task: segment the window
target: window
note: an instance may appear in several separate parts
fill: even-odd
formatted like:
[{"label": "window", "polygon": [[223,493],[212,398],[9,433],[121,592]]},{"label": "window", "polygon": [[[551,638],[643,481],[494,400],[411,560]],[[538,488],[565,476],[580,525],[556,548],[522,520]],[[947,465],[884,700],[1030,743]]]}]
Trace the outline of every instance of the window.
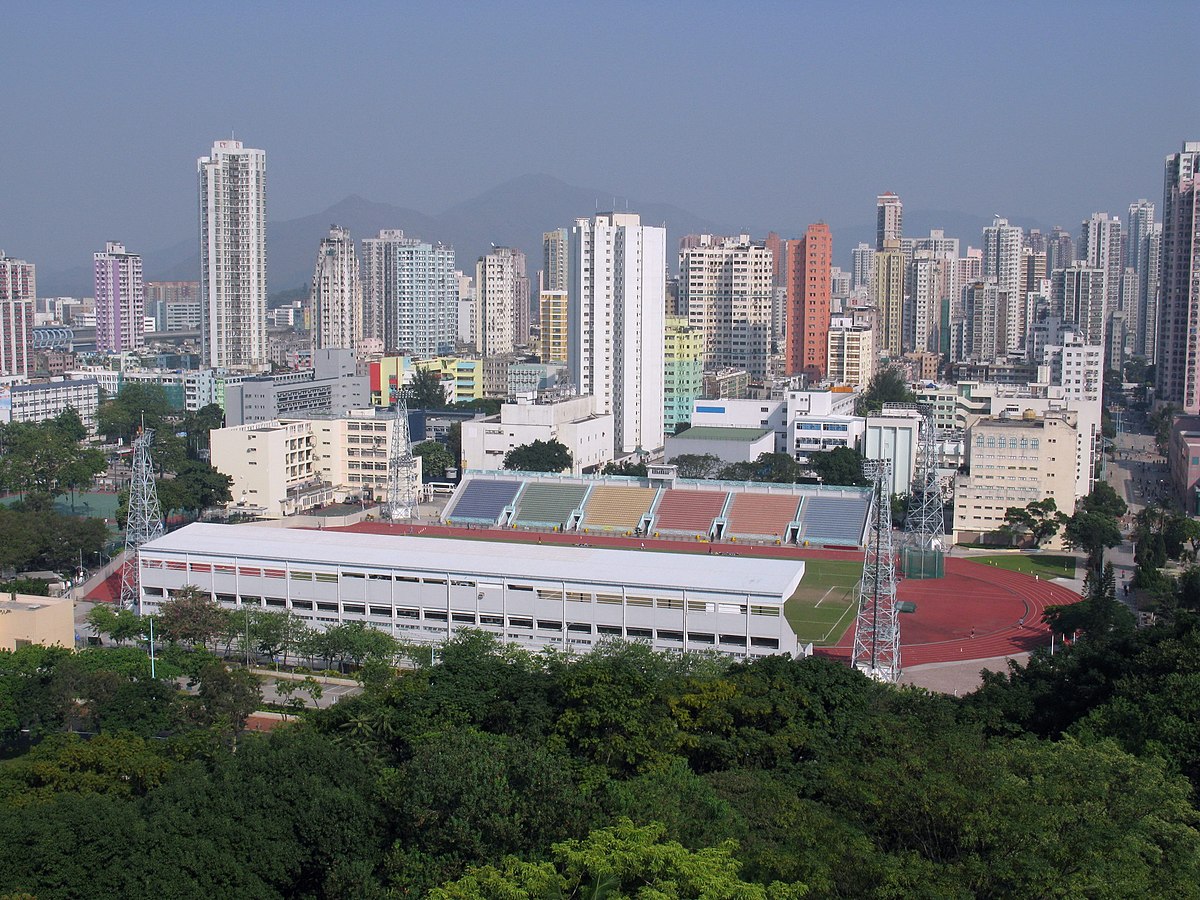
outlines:
[{"label": "window", "polygon": [[746,647],[746,636],[736,635],[720,634],[720,643],[735,646]]},{"label": "window", "polygon": [[513,617],[509,616],[509,627],[533,629],[533,621],[531,618],[517,617]]},{"label": "window", "polygon": [[591,634],[592,630],[590,624],[578,623],[568,623],[567,630],[572,633],[576,633]]},{"label": "window", "polygon": [[301,609],[310,610],[314,607],[312,601],[302,600],[294,600],[290,603],[293,609]]},{"label": "window", "polygon": [[626,632],[628,639],[637,639],[652,640],[652,632],[650,629],[636,628],[627,628]]},{"label": "window", "polygon": [[390,607],[376,606],[370,606],[369,609],[372,616],[391,618],[391,611]]},{"label": "window", "polygon": [[474,613],[458,612],[452,612],[452,622],[464,624],[476,624],[476,618]]},{"label": "window", "polygon": [[682,643],[683,641],[683,633],[679,631],[669,630],[663,630],[661,629],[657,631],[658,640]]},{"label": "window", "polygon": [[597,631],[599,635],[621,636],[622,631],[620,626],[606,625],[597,625]]},{"label": "window", "polygon": [[424,613],[424,619],[430,621],[446,622],[448,617],[445,612],[434,611],[426,610]]},{"label": "window", "polygon": [[770,649],[778,649],[779,645],[778,639],[774,638],[758,637],[751,637],[751,645],[754,647],[760,647]]},{"label": "window", "polygon": [[350,614],[365,615],[365,606],[361,604],[343,604],[343,609],[344,613]]}]

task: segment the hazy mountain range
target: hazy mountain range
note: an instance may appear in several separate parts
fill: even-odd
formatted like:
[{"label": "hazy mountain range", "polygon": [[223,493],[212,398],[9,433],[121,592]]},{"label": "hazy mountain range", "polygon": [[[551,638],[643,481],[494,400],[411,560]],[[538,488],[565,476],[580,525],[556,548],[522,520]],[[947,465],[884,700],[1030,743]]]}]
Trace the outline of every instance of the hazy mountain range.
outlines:
[{"label": "hazy mountain range", "polygon": [[[529,256],[529,275],[534,280],[541,263],[541,233],[559,226],[570,226],[575,218],[613,209],[613,192],[575,187],[548,175],[526,175],[512,180],[436,215],[351,195],[320,212],[292,220],[268,222],[268,280],[271,293],[297,288],[310,281],[318,245],[332,224],[348,227],[355,238],[372,237],[382,228],[401,228],[410,236],[454,246],[459,268],[473,273],[475,260],[494,245],[518,247]],[[668,227],[668,257],[674,263],[672,248],[679,237],[691,233],[737,234],[747,231],[759,239],[772,229],[787,237],[800,237],[809,220],[773,223],[718,223],[671,204],[618,199],[617,209],[640,213],[643,223]],[[921,236],[934,226],[967,244],[979,246],[981,230],[992,218],[949,211],[905,209],[904,234]],[[143,253],[145,280],[197,280],[199,276],[197,237],[190,236],[171,246]],[[38,266],[38,289],[41,296],[89,296],[93,289],[90,264],[56,270]],[[874,221],[845,227],[832,222],[835,264],[848,269],[851,248],[861,241],[875,241]],[[1027,227],[1047,227],[1010,216],[1010,220]]]}]

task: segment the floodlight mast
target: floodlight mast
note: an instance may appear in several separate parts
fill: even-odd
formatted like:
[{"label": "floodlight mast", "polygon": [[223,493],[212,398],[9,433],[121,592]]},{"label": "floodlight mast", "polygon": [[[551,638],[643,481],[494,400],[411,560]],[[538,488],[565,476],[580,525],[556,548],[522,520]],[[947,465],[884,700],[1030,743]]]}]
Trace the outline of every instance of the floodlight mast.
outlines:
[{"label": "floodlight mast", "polygon": [[917,467],[912,484],[905,526],[905,545],[920,551],[945,552],[945,529],[944,498],[941,480],[937,468],[937,435],[932,408],[926,407],[921,421]]},{"label": "floodlight mast", "polygon": [[153,430],[144,428],[144,420],[133,443],[134,451],[127,512],[125,557],[121,571],[120,607],[141,614],[141,602],[139,549],[142,545],[163,535],[165,529],[155,483],[150,447],[154,434]]},{"label": "floodlight mast", "polygon": [[412,453],[406,397],[403,389],[397,394],[388,460],[388,483],[386,499],[381,509],[382,519],[394,523],[411,521],[417,513],[416,476],[417,463]]},{"label": "floodlight mast", "polygon": [[887,490],[891,473],[891,463],[887,460],[866,460],[863,473],[871,480],[872,492],[871,526],[868,532],[862,576],[858,588],[858,603],[853,652],[853,665],[873,679],[896,684],[901,673],[900,634],[896,594],[895,560],[891,529],[890,500]]}]

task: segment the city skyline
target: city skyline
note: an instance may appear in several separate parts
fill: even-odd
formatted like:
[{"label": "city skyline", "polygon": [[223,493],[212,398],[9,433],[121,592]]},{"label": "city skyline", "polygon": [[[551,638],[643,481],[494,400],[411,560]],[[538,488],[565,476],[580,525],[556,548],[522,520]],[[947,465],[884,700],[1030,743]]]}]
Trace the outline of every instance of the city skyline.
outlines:
[{"label": "city skyline", "polygon": [[[826,221],[834,231],[869,223],[873,196],[897,192],[911,209],[942,210],[1071,228],[1096,209],[1124,210],[1132,200],[1157,194],[1155,158],[1188,137],[1190,110],[1158,87],[1157,66],[1140,67],[1103,87],[1088,75],[1095,55],[1120,56],[1131,33],[1151,42],[1176,81],[1197,70],[1196,27],[1180,6],[1124,7],[1115,5],[1007,6],[1002,10],[873,7],[867,11],[773,5],[743,22],[703,3],[684,20],[655,7],[630,7],[582,32],[567,9],[525,4],[447,22],[435,7],[358,7],[313,33],[290,8],[238,18],[219,5],[201,10],[71,7],[68,15],[16,9],[7,22],[17,40],[0,69],[40,74],[25,92],[25,139],[0,148],[0,165],[21,175],[0,188],[0,246],[51,271],[86,264],[93,249],[114,238],[141,250],[152,273],[156,252],[195,235],[187,173],[196,148],[228,134],[272,154],[272,219],[284,221],[320,210],[351,194],[431,212],[443,211],[523,174],[544,173],[601,193],[599,211],[630,198],[680,205],[730,230],[799,236],[810,221]],[[80,87],[79,68],[161,128],[113,128],[99,118],[96,99]],[[159,48],[154,60],[102,53],[106,35],[120,33],[121,39]],[[482,113],[488,141],[450,141],[437,137]],[[378,117],[373,110],[395,84],[430,85],[436,91],[404,91],[393,115]],[[691,127],[663,128],[720,108],[724,118],[697,143]],[[802,84],[806,89],[763,100],[748,99],[744,85]],[[1008,66],[1002,81],[977,60],[978,34],[987,34],[993,58]],[[575,62],[601,50],[614,79],[594,78]],[[612,153],[597,138],[619,125],[628,131],[627,147]],[[481,105],[476,74],[512,102]],[[807,53],[783,53],[789,35],[804,27]],[[333,118],[314,134],[309,117],[315,103]],[[1013,121],[1023,119],[1038,139],[1013,141]],[[1064,93],[1075,101],[1050,113],[1046,98]],[[1116,136],[1096,131],[1118,113],[1122,128]],[[72,139],[70,127],[89,124],[87,143]],[[318,40],[326,65],[307,67]],[[220,73],[200,91],[200,70]],[[936,74],[937,102],[923,89]],[[1115,115],[1091,116],[1098,103]],[[889,53],[874,53],[886,36]],[[707,63],[719,51],[722,67]]]}]

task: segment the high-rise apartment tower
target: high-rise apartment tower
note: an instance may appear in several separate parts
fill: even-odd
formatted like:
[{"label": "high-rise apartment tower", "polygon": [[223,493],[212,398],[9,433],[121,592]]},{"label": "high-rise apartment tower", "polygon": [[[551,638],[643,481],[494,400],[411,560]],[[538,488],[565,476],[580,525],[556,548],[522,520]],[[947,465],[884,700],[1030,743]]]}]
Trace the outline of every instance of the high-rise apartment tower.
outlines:
[{"label": "high-rise apartment tower", "polygon": [[201,341],[203,365],[213,367],[261,367],[267,360],[266,331],[267,293],[266,256],[266,194],[265,151],[245,148],[240,140],[216,140],[209,156],[197,160],[200,222],[201,300]]}]

